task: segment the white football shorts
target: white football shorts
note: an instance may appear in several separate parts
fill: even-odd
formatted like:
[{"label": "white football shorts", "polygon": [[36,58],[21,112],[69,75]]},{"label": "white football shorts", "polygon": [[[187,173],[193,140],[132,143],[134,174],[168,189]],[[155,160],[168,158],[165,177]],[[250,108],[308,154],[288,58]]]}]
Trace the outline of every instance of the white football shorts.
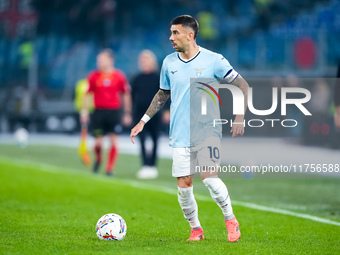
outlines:
[{"label": "white football shorts", "polygon": [[221,142],[220,138],[214,136],[208,138],[201,143],[195,146],[191,147],[177,148],[173,148],[173,156],[172,177],[180,177],[192,175],[200,171],[204,165],[206,167],[215,166],[215,167],[220,165],[221,151]]}]

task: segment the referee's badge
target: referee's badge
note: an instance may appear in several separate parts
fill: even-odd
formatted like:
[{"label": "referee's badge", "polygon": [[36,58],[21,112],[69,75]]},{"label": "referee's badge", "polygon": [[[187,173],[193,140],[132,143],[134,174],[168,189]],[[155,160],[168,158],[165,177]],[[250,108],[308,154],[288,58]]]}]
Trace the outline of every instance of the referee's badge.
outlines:
[{"label": "referee's badge", "polygon": [[196,76],[199,77],[201,76],[202,70],[206,69],[204,68],[194,68],[195,71],[196,69]]},{"label": "referee's badge", "polygon": [[103,85],[106,87],[110,86],[111,84],[111,83],[110,79],[106,79],[103,81]]}]

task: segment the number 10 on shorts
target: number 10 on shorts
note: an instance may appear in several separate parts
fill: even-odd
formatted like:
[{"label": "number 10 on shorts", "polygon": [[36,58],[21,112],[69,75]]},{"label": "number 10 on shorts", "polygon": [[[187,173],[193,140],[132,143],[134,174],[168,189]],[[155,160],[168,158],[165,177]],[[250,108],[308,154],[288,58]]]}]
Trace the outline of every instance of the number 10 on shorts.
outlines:
[{"label": "number 10 on shorts", "polygon": [[212,159],[219,159],[220,157],[220,155],[219,148],[217,147],[208,146],[207,148],[209,149],[210,157]]}]

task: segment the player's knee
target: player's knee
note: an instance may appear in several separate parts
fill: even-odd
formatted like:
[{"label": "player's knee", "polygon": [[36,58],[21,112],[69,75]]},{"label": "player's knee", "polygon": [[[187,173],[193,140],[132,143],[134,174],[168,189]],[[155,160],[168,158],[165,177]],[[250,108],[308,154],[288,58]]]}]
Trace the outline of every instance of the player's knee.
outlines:
[{"label": "player's knee", "polygon": [[192,176],[186,176],[184,177],[177,177],[178,187],[181,188],[187,188],[192,187]]},{"label": "player's knee", "polygon": [[113,133],[111,133],[110,136],[110,141],[112,146],[116,145],[117,141],[117,135]]},{"label": "player's knee", "polygon": [[218,174],[217,171],[214,171],[210,170],[205,172],[200,172],[200,177],[202,180],[202,181],[207,178],[218,178]]},{"label": "player's knee", "polygon": [[103,137],[101,136],[97,137],[95,139],[95,145],[99,146],[103,145],[102,144]]}]

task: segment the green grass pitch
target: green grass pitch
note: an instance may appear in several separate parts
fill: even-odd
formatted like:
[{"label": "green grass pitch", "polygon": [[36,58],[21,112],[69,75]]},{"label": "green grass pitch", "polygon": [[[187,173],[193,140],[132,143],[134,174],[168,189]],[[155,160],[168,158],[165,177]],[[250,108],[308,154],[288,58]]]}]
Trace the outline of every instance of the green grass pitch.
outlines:
[{"label": "green grass pitch", "polygon": [[[204,229],[205,240],[198,242],[187,242],[190,227],[184,218],[178,204],[176,195],[163,192],[165,188],[175,190],[176,182],[171,176],[171,160],[163,159],[159,161],[160,176],[159,180],[145,181],[136,180],[134,176],[139,167],[140,161],[139,157],[130,155],[120,155],[116,168],[117,174],[115,178],[107,178],[102,172],[95,176],[79,162],[75,149],[58,147],[30,146],[24,150],[10,145],[0,145],[0,254],[227,254],[340,254],[340,227],[286,215],[256,210],[240,206],[234,205],[234,212],[239,220],[242,237],[238,243],[229,243],[221,211],[213,201],[198,200],[200,222]],[[340,179],[303,179],[225,179],[232,199],[306,213],[340,222]],[[106,213],[118,213],[125,219],[127,224],[127,234],[124,240],[120,242],[102,241],[97,238],[95,231],[96,221]],[[195,182],[195,194],[208,197],[208,192],[198,179]]]}]

